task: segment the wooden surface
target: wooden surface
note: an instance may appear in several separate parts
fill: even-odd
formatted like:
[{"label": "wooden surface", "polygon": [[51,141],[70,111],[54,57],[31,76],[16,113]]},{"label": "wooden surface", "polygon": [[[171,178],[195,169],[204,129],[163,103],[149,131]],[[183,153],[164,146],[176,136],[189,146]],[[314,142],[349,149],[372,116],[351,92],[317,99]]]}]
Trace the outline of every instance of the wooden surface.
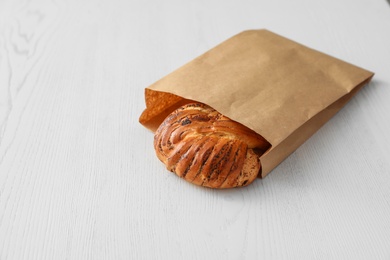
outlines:
[{"label": "wooden surface", "polygon": [[[90,1],[0,0],[0,259],[390,259],[390,107],[390,5],[384,0],[311,1],[164,1],[102,0]],[[155,156],[152,144],[153,136],[137,122],[144,107],[143,92],[148,85],[227,38],[243,30],[265,28],[311,47],[375,72],[374,80],[351,100],[347,106],[267,177],[244,189],[218,191],[196,187],[167,172]]]}]

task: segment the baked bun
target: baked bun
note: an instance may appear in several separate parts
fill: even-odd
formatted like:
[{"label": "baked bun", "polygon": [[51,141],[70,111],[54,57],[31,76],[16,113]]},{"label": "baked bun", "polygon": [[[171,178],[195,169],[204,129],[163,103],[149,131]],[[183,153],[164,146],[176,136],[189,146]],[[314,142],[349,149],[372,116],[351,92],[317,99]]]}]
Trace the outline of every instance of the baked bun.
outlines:
[{"label": "baked bun", "polygon": [[261,168],[259,157],[269,146],[268,142],[258,134],[241,124],[236,122],[221,114],[212,108],[204,104],[198,103],[192,103],[183,106],[171,113],[163,122],[156,131],[154,139],[154,145],[157,156],[166,166],[168,170],[173,172],[180,177],[188,181],[197,185],[220,189],[246,186],[255,180]]}]

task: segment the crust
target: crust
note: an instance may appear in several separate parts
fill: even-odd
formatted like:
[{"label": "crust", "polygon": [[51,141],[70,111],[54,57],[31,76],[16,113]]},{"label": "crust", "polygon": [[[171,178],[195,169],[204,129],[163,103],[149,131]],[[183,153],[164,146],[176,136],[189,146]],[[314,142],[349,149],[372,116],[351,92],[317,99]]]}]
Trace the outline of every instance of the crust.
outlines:
[{"label": "crust", "polygon": [[[166,165],[167,169],[173,172],[180,177],[188,181],[197,185],[213,188],[230,188],[244,186],[248,185],[255,180],[261,168],[258,152],[262,153],[267,149],[269,145],[267,141],[255,132],[219,113],[207,105],[199,103],[192,103],[183,106],[176,110],[167,117],[156,131],[154,139],[154,145],[157,157]],[[256,148],[256,153],[252,150]]]}]

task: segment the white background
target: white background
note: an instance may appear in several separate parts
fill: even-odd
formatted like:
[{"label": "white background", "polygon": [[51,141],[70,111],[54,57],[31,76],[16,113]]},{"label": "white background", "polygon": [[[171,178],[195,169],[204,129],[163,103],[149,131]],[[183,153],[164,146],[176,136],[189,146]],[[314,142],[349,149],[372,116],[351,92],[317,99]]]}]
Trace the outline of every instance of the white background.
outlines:
[{"label": "white background", "polygon": [[[390,259],[390,5],[384,0],[208,1],[168,1],[102,0],[38,1],[0,0],[0,259]],[[167,171],[154,155],[153,134],[138,124],[138,118],[144,107],[144,88],[224,40],[244,30],[265,28],[313,48],[375,72],[374,80],[360,92],[327,124],[263,180],[258,179],[248,188],[223,191],[210,190],[189,184]]]}]

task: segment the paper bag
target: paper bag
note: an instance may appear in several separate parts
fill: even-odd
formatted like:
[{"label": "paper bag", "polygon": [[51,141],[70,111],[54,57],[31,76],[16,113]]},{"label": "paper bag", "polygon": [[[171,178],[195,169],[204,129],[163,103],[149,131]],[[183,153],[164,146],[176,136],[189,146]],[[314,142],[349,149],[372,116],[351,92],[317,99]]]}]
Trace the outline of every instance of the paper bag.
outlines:
[{"label": "paper bag", "polygon": [[146,108],[140,117],[140,122],[150,130],[155,131],[168,114],[180,106],[192,100],[207,104],[226,116],[250,128],[265,138],[273,146],[259,158],[262,164],[261,177],[265,176],[312,135],[340,109],[362,87],[372,79],[373,73],[302,45],[266,30],[250,30],[241,33],[229,39],[188,63],[145,89]]}]

